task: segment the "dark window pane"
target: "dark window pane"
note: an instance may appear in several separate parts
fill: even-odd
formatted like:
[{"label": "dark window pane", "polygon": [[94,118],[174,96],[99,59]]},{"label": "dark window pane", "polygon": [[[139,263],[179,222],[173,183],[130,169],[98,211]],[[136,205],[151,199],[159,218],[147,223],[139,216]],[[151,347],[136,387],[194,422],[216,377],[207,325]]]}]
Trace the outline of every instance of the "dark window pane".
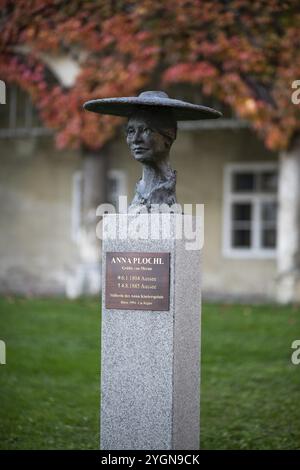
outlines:
[{"label": "dark window pane", "polygon": [[255,190],[255,179],[256,175],[254,173],[250,172],[237,172],[233,174],[233,188],[232,188],[234,192],[251,192]]},{"label": "dark window pane", "polygon": [[252,216],[252,205],[249,203],[234,203],[232,206],[232,215],[233,221],[250,221]]},{"label": "dark window pane", "polygon": [[260,186],[259,190],[263,192],[271,192],[276,193],[277,191],[277,184],[278,176],[276,171],[270,171],[266,172],[262,172],[260,176]]},{"label": "dark window pane", "polygon": [[265,248],[275,248],[276,246],[276,230],[274,229],[264,229],[262,232],[262,247]]},{"label": "dark window pane", "polygon": [[16,104],[15,102],[16,110],[16,123],[15,127],[18,128],[25,128],[25,111],[27,104],[27,96],[20,88],[16,87],[15,88],[15,96]]},{"label": "dark window pane", "polygon": [[114,193],[116,192],[118,188],[117,181],[115,178],[109,178],[108,187],[109,192]]},{"label": "dark window pane", "polygon": [[263,225],[269,224],[272,223],[272,225],[275,225],[277,216],[277,203],[275,202],[263,202],[261,206],[261,213]]},{"label": "dark window pane", "polygon": [[43,127],[43,123],[42,123],[38,113],[35,107],[34,107],[31,102],[31,126],[36,128],[40,128]]},{"label": "dark window pane", "polygon": [[0,104],[0,128],[8,128],[9,126],[9,89],[10,88],[6,87],[6,104]]},{"label": "dark window pane", "polygon": [[232,235],[232,246],[235,248],[250,248],[251,244],[251,231],[249,230],[233,230]]}]

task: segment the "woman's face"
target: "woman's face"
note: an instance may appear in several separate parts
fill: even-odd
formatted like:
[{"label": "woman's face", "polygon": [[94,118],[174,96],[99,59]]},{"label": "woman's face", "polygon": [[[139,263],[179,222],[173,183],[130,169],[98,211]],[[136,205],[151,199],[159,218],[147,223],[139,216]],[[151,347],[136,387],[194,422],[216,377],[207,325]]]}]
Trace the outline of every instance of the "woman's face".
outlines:
[{"label": "woman's face", "polygon": [[162,160],[168,157],[170,147],[170,143],[168,139],[153,128],[146,118],[137,116],[129,119],[126,131],[127,139],[127,143],[134,158],[143,163],[154,163]]}]

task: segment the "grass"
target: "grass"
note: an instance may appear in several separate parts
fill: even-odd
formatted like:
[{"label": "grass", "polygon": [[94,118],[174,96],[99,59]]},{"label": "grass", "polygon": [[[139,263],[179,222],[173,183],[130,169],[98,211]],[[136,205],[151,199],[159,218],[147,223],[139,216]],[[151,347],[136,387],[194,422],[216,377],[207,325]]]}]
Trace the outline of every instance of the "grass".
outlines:
[{"label": "grass", "polygon": [[9,449],[92,449],[97,448],[99,440],[98,421],[99,397],[99,353],[100,311],[98,303],[89,301],[75,302],[52,300],[12,300],[0,300],[0,338],[5,340],[7,352],[7,364],[0,367],[0,448]]},{"label": "grass", "polygon": [[207,305],[204,309],[202,328],[202,372],[201,423],[201,448],[208,449],[300,449],[300,365],[296,366],[291,363],[291,345],[293,340],[300,337],[300,310],[273,306],[219,306]]},{"label": "grass", "polygon": [[[97,449],[99,440],[99,367],[100,313],[99,302],[94,300],[69,301],[65,300],[12,299],[0,299],[0,339],[5,340],[7,349],[7,364],[0,367],[0,449]],[[281,308],[270,306],[245,306],[205,305],[203,309],[202,331],[201,449],[300,449],[300,366],[291,365],[291,342],[300,338],[300,311],[292,308]]]}]

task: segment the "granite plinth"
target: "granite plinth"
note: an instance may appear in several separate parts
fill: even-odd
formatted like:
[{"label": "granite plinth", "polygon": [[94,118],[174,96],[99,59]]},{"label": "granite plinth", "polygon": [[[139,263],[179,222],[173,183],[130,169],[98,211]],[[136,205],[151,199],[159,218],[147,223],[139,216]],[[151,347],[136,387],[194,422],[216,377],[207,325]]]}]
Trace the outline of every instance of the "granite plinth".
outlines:
[{"label": "granite plinth", "polygon": [[[200,264],[201,249],[187,250],[186,239],[178,237],[178,228],[182,222],[184,216],[177,214],[142,215],[108,214],[103,217],[103,274],[101,368],[101,449],[113,450],[120,449],[145,450],[199,449],[200,417],[200,322],[201,300]],[[107,253],[113,252],[170,253],[169,308],[165,311],[126,309],[126,310],[106,308],[106,263]]]}]

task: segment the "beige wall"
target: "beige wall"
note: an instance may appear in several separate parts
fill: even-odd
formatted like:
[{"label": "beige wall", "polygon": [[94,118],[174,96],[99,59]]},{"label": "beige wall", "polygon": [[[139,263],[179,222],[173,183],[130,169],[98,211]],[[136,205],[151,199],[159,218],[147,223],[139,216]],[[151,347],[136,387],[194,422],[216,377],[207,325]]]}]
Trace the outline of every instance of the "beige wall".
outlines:
[{"label": "beige wall", "polygon": [[[223,213],[223,177],[224,165],[231,162],[276,161],[277,156],[267,151],[262,144],[249,129],[241,129],[237,130],[180,131],[177,140],[172,149],[171,157],[173,168],[177,169],[177,197],[179,203],[205,203],[205,242],[203,256],[203,290],[207,298],[228,298],[259,299],[275,297],[275,286],[276,264],[274,259],[229,259],[224,257],[222,253]],[[124,170],[127,176],[127,185],[130,198],[132,198],[135,184],[141,175],[141,166],[130,157],[122,135],[109,147],[109,168]]]},{"label": "beige wall", "polygon": [[[79,153],[55,150],[51,137],[0,140],[1,151],[0,194],[1,198],[0,265],[0,293],[65,294],[68,289],[75,296],[83,292],[82,285],[92,281],[94,294],[99,286],[97,267],[100,261],[100,249],[94,247],[94,241],[87,247],[88,239],[85,232],[77,244],[71,236],[72,182],[75,171],[84,169]],[[180,131],[171,156],[173,167],[178,170],[177,195],[179,203],[205,203],[205,236],[203,274],[203,290],[207,298],[248,298],[252,301],[256,298],[275,297],[275,279],[276,273],[275,260],[245,260],[224,258],[222,252],[223,171],[226,163],[244,161],[276,161],[276,156],[267,152],[260,141],[248,130],[209,131]],[[130,157],[121,132],[119,137],[102,152],[102,157],[106,155],[109,168],[125,171],[129,196],[133,196],[135,184],[141,175],[141,166]],[[99,188],[99,204],[103,196],[103,188]],[[87,258],[82,255],[92,252]]]},{"label": "beige wall", "polygon": [[61,152],[55,151],[51,136],[39,138],[13,139],[1,139],[0,205],[1,217],[0,246],[0,291],[6,294],[10,292],[24,294],[64,294],[67,277],[77,263],[77,248],[71,237],[72,176],[80,164],[79,154],[72,152]]}]

